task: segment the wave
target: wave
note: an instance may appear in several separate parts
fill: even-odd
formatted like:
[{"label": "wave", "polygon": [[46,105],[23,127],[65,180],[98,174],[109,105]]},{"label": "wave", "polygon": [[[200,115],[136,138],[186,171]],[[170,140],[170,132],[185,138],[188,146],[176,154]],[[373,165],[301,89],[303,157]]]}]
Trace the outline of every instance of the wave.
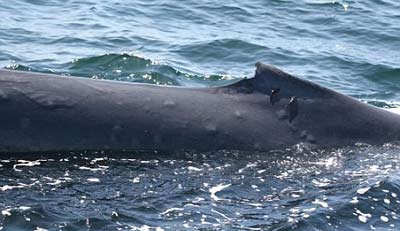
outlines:
[{"label": "wave", "polygon": [[7,66],[6,68],[23,71],[28,71],[75,76],[86,77],[96,79],[103,79],[154,84],[163,85],[192,86],[197,86],[202,87],[223,85],[233,81],[227,76],[214,74],[210,75],[205,75],[181,71],[169,64],[154,60],[149,59],[132,54],[123,53],[121,54],[105,54],[103,55],[77,59],[73,61],[57,65],[55,70],[15,63]]},{"label": "wave", "polygon": [[188,65],[195,68],[203,73],[207,73],[208,70],[215,70],[222,75],[226,73],[229,75],[238,76],[252,76],[254,72],[254,64],[259,61],[266,62],[270,64],[282,67],[290,65],[294,62],[288,62],[295,57],[299,63],[302,61],[301,56],[298,52],[287,49],[279,46],[271,48],[271,47],[261,44],[249,42],[241,39],[217,39],[215,40],[197,42],[182,44],[171,47],[171,52],[177,55],[179,60],[185,60]]},{"label": "wave", "polygon": [[235,62],[240,63],[244,61],[249,56],[256,57],[260,57],[268,48],[264,46],[252,43],[247,42],[242,40],[232,39],[221,39],[208,42],[194,43],[196,44],[181,45],[174,51],[183,57],[192,61],[196,63],[207,63],[222,59],[225,62]]},{"label": "wave", "polygon": [[386,87],[391,88],[398,90],[400,89],[400,68],[392,67],[381,65],[374,65],[369,68],[366,72],[365,77],[369,80],[377,83],[386,85]]}]

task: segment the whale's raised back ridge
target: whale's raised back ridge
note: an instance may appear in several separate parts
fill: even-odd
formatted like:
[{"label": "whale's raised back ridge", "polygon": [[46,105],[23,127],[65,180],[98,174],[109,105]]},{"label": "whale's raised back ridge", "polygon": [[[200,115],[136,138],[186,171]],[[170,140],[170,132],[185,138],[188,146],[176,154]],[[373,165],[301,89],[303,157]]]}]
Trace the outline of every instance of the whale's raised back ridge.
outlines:
[{"label": "whale's raised back ridge", "polygon": [[271,65],[266,64],[259,62],[255,63],[256,69],[254,76],[255,77],[243,79],[231,85],[226,87],[235,88],[243,92],[249,92],[247,93],[257,92],[265,94],[270,95],[273,90],[279,89],[279,93],[281,97],[290,98],[291,96],[295,96],[299,98],[324,98],[332,96],[338,94],[331,90],[314,83],[297,77],[283,71]]}]

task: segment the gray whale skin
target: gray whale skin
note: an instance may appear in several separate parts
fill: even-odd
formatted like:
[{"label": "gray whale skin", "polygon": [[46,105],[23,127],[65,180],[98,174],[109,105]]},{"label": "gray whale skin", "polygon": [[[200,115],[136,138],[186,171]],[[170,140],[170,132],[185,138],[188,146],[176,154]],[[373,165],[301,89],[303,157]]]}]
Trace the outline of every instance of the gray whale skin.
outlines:
[{"label": "gray whale skin", "polygon": [[379,144],[400,140],[400,116],[382,109],[377,108],[308,81],[295,77],[269,65],[257,63],[254,77],[240,80],[225,86],[210,88],[192,88],[163,86],[53,75],[0,69],[0,153],[45,152],[95,150],[181,151],[186,150],[201,151],[224,150],[265,151],[288,148],[300,142],[322,148],[347,146],[357,143]]}]

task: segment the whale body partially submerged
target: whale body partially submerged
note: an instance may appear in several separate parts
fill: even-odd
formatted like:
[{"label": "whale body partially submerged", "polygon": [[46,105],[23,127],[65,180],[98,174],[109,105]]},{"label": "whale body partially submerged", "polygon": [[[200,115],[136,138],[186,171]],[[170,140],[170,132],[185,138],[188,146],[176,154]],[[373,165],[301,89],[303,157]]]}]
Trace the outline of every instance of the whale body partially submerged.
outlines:
[{"label": "whale body partially submerged", "polygon": [[230,85],[211,88],[187,88],[122,82],[16,71],[4,69],[0,70],[0,152],[5,153],[99,150],[161,150],[170,151],[193,150],[199,151],[222,150],[266,151],[287,148],[299,143],[311,144],[320,148],[345,146],[359,143],[380,144],[400,139],[400,116],[382,109],[372,106],[318,85],[293,76],[269,65],[257,63],[254,77],[240,80]]}]

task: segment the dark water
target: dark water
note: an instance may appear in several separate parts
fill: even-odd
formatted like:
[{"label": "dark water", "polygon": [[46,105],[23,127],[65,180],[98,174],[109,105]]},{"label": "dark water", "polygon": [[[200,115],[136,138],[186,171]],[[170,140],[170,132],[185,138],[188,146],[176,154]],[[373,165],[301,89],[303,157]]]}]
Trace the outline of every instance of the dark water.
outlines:
[{"label": "dark water", "polygon": [[400,226],[399,218],[400,202],[400,147],[391,145],[380,147],[372,147],[361,145],[353,148],[321,151],[307,151],[300,146],[295,149],[271,153],[249,153],[229,152],[205,153],[181,153],[174,155],[138,154],[126,153],[122,156],[98,157],[94,158],[87,154],[82,154],[63,157],[27,160],[19,159],[8,159],[0,161],[0,206],[1,210],[0,223],[4,230],[191,230],[375,230],[398,230]]},{"label": "dark water", "polygon": [[[42,0],[10,0],[0,2],[0,66],[15,69],[127,81],[188,86],[211,86],[221,84],[232,79],[252,75],[256,60],[276,65],[289,72],[380,107],[400,107],[400,2],[396,0],[345,1],[317,0],[192,1]],[[398,216],[400,183],[399,167],[400,147],[390,145],[381,147],[361,147],[313,152],[296,149],[280,153],[183,153],[171,156],[125,153],[107,158],[101,153],[96,155],[84,154],[66,158],[60,157],[28,160],[3,158],[0,164],[0,230],[227,230],[399,230]]]}]

